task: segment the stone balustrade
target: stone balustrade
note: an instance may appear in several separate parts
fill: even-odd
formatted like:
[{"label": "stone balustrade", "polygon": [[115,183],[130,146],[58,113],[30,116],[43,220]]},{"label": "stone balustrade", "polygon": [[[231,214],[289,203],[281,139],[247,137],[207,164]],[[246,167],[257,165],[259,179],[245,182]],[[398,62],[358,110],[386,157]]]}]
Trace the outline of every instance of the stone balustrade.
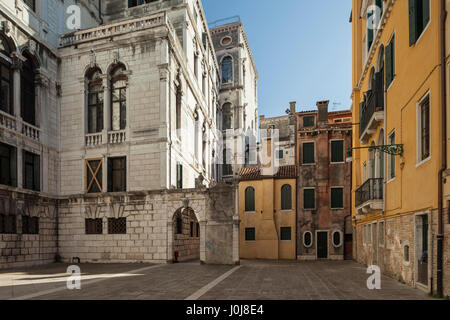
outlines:
[{"label": "stone balustrade", "polygon": [[116,131],[108,132],[108,143],[113,144],[117,144],[122,143],[126,141],[126,131],[124,130],[120,130],[122,131]]},{"label": "stone balustrade", "polygon": [[23,122],[22,129],[22,134],[26,135],[25,136],[37,141],[40,141],[40,129],[34,126],[27,123]]},{"label": "stone balustrade", "polygon": [[99,133],[87,134],[85,138],[87,148],[88,147],[94,147],[102,144],[103,138],[103,136],[101,132]]},{"label": "stone balustrade", "polygon": [[13,116],[9,114],[2,111],[0,111],[0,126],[6,129],[16,131],[17,129],[17,125],[16,118]]}]

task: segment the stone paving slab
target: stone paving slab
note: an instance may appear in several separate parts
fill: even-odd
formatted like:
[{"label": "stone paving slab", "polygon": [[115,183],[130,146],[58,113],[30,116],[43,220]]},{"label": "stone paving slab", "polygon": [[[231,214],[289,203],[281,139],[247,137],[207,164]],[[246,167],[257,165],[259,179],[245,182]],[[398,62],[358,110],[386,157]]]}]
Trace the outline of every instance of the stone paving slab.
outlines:
[{"label": "stone paving slab", "polygon": [[[366,268],[352,261],[316,261],[312,262],[284,261],[242,261],[241,266],[232,272],[233,266],[223,266],[201,265],[197,262],[166,265],[134,264],[81,264],[82,278],[81,290],[66,290],[67,264],[55,264],[34,268],[7,270],[0,270],[0,299],[10,299],[32,294],[31,299],[58,300],[77,299],[97,300],[101,299],[138,300],[181,300],[191,296],[199,297],[200,300],[308,300],[385,299],[389,300],[418,299],[431,299],[425,292],[410,287],[388,277],[381,276],[381,290],[368,290],[366,284],[367,279]],[[49,294],[44,290],[50,290]]]}]

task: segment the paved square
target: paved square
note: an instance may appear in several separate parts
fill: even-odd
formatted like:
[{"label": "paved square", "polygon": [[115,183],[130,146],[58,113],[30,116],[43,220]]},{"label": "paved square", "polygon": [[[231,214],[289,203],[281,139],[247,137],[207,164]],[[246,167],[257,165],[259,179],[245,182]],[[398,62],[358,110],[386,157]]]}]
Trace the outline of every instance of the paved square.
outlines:
[{"label": "paved square", "polygon": [[367,299],[430,299],[426,293],[403,284],[385,276],[381,277],[381,290],[368,290],[366,286],[367,275],[365,267],[350,261],[285,262],[257,261],[242,261],[241,266],[221,266],[201,265],[195,262],[167,265],[133,264],[79,264],[82,273],[81,290],[67,290],[66,283],[69,276],[66,272],[68,264],[55,264],[31,268],[0,271],[0,299],[42,299],[49,300],[81,299],[96,300],[100,299],[165,300],[201,299],[237,300],[244,299],[254,300],[267,299],[274,300]]}]

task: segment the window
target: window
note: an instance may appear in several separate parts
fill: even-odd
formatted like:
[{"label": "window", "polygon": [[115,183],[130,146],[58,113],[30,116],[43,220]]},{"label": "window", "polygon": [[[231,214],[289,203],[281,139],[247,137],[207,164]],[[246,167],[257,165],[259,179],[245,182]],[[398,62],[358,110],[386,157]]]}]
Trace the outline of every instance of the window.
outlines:
[{"label": "window", "polygon": [[430,99],[428,94],[419,104],[419,131],[418,129],[419,135],[419,149],[418,147],[419,153],[419,162],[425,160],[430,157]]},{"label": "window", "polygon": [[157,1],[159,0],[128,0],[128,8],[134,7],[145,4]]},{"label": "window", "polygon": [[[176,92],[176,100],[175,98],[176,104],[176,128],[177,130],[181,129],[181,114],[182,96],[182,92],[180,84],[175,86]],[[179,135],[182,132],[178,132]]]},{"label": "window", "polygon": [[35,0],[23,0],[26,5],[27,5],[34,13],[36,9],[35,4]]},{"label": "window", "polygon": [[304,117],[303,118],[303,127],[314,127],[315,123],[315,117],[313,116],[306,116]]},{"label": "window", "polygon": [[385,72],[386,82],[386,90],[388,89],[395,77],[395,35],[394,35],[391,40],[389,44],[386,46],[385,55],[385,60],[386,68]]},{"label": "window", "polygon": [[127,78],[125,74],[125,68],[121,63],[112,70],[110,75],[111,79],[111,130],[115,131],[124,130],[126,126],[126,100],[127,82]]},{"label": "window", "polygon": [[409,253],[410,249],[409,251],[409,245],[405,245],[404,248],[404,260],[405,262],[409,262],[410,260]]},{"label": "window", "polygon": [[341,187],[337,188],[331,188],[331,209],[343,209],[344,205],[343,204],[343,193],[344,189]]},{"label": "window", "polygon": [[372,23],[371,24],[372,19],[372,15],[373,16],[375,12],[372,10],[367,12],[367,50],[370,51],[374,38],[374,27]]},{"label": "window", "polygon": [[342,239],[341,232],[339,231],[334,231],[332,236],[333,240],[333,246],[336,247],[340,247],[342,244]]},{"label": "window", "polygon": [[315,162],[315,147],[314,142],[309,142],[307,143],[303,143],[302,146],[303,150],[303,154],[302,163],[305,164],[314,164]]},{"label": "window", "polygon": [[85,233],[88,234],[102,234],[103,232],[103,221],[101,218],[98,218],[94,219],[85,219]]},{"label": "window", "polygon": [[223,105],[222,110],[222,130],[226,130],[233,129],[233,123],[232,125],[233,119],[233,114],[231,108],[231,104],[229,103],[227,103]]},{"label": "window", "polygon": [[0,35],[0,53],[3,55],[0,55],[0,110],[5,112],[9,114],[13,114],[12,99],[12,93],[13,87],[11,65],[11,59],[10,55],[12,50],[7,42],[5,38]]},{"label": "window", "polygon": [[190,224],[190,237],[193,237],[194,235],[194,222],[191,221]]},{"label": "window", "polygon": [[197,81],[198,77],[198,54],[195,48],[194,50],[194,72],[195,78]]},{"label": "window", "polygon": [[304,189],[304,207],[302,207],[306,210],[314,210],[315,208],[315,189]]},{"label": "window", "polygon": [[222,74],[222,83],[227,84],[227,83],[231,83],[233,80],[233,68],[232,64],[233,62],[232,57],[228,56],[223,59],[221,64]]},{"label": "window", "polygon": [[221,43],[222,47],[223,46],[229,45],[232,41],[232,38],[229,36],[224,36],[226,37],[222,38]]},{"label": "window", "polygon": [[367,163],[365,162],[363,163],[363,167],[362,171],[363,170],[362,174],[363,180],[363,184],[367,179]]},{"label": "window", "polygon": [[39,234],[39,219],[38,217],[34,217],[26,216],[22,215],[22,234]]},{"label": "window", "polygon": [[283,241],[291,241],[291,227],[281,227],[280,230],[280,240]]},{"label": "window", "polygon": [[182,213],[179,211],[176,215],[176,234],[183,234],[183,226]]},{"label": "window", "polygon": [[24,121],[32,125],[36,125],[35,108],[35,68],[32,62],[31,56],[25,51],[24,56],[26,60],[23,64],[20,74],[21,82],[21,99],[20,97],[21,105],[21,116]]},{"label": "window", "polygon": [[233,175],[232,160],[233,157],[232,152],[230,149],[224,149],[223,152],[223,173],[222,171],[223,176],[229,176]]},{"label": "window", "polygon": [[[396,164],[395,155],[388,154],[388,171],[389,179],[394,179],[396,176]],[[390,145],[394,145],[396,144],[395,137],[395,132],[394,132],[389,136],[388,141],[388,142]]]},{"label": "window", "polygon": [[179,163],[178,162],[176,169],[177,167],[177,176],[176,174],[177,180],[177,189],[182,189],[183,187],[183,166]]},{"label": "window", "polygon": [[282,150],[278,150],[277,154],[276,152],[277,158],[278,159],[283,159],[284,155],[284,151]]},{"label": "window", "polygon": [[36,191],[40,191],[40,156],[23,150],[23,156],[22,154],[23,160],[23,188]]},{"label": "window", "polygon": [[116,158],[108,158],[108,192],[126,192],[126,157],[118,157]]},{"label": "window", "polygon": [[312,246],[312,233],[309,231],[308,231],[303,234],[303,242],[304,246],[308,248]]},{"label": "window", "polygon": [[85,164],[86,170],[86,193],[99,193],[103,192],[102,185],[102,180],[103,168],[102,163],[103,165],[102,159],[93,159],[91,160],[86,160]]},{"label": "window", "polygon": [[423,32],[428,23],[430,19],[430,0],[409,0],[409,42],[410,46],[416,43],[419,38]]},{"label": "window", "polygon": [[200,237],[200,227],[199,223],[196,223],[196,236],[197,238]]},{"label": "window", "polygon": [[124,217],[120,218],[108,218],[108,234],[126,234],[126,218]]},{"label": "window", "polygon": [[342,140],[339,140],[335,141],[331,141],[331,162],[334,163],[339,163],[344,162],[344,141]]},{"label": "window", "polygon": [[283,185],[281,189],[281,210],[292,210],[292,189],[290,185]]},{"label": "window", "polygon": [[255,228],[245,228],[245,241],[255,241]]},{"label": "window", "polygon": [[17,233],[16,222],[16,216],[14,215],[0,214],[0,234],[15,234]]},{"label": "window", "polygon": [[248,212],[254,212],[255,210],[255,189],[252,187],[247,187],[245,191],[245,211]]},{"label": "window", "polygon": [[101,132],[103,129],[103,93],[101,73],[100,69],[93,69],[88,72],[87,76],[88,88],[88,134]]},{"label": "window", "polygon": [[6,144],[0,143],[0,184],[17,187],[17,148],[13,147]]}]

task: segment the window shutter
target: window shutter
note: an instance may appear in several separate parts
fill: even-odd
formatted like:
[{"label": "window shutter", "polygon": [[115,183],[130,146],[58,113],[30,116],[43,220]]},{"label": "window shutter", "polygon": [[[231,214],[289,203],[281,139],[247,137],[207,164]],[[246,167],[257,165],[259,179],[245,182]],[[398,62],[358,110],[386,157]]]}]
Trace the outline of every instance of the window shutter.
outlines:
[{"label": "window shutter", "polygon": [[392,43],[390,43],[386,48],[386,55],[385,59],[386,67],[386,91],[389,86],[391,82],[392,78],[392,53],[391,49]]},{"label": "window shutter", "polygon": [[381,72],[379,72],[375,74],[375,84],[376,104],[376,108],[384,109],[384,84],[383,73]]},{"label": "window shutter", "polygon": [[11,186],[16,187],[17,187],[17,149],[15,148],[11,148],[10,151],[10,178]]},{"label": "window shutter", "polygon": [[422,1],[423,10],[422,15],[422,29],[425,29],[430,19],[430,4],[429,0],[419,0]]},{"label": "window shutter", "polygon": [[38,155],[33,155],[34,160],[33,162],[34,166],[33,171],[34,175],[33,179],[34,183],[34,187],[33,185],[35,191],[40,191],[40,156]]},{"label": "window shutter", "polygon": [[417,32],[416,29],[417,24],[416,21],[416,1],[418,0],[409,0],[409,43],[411,47],[417,40],[416,37]]}]

